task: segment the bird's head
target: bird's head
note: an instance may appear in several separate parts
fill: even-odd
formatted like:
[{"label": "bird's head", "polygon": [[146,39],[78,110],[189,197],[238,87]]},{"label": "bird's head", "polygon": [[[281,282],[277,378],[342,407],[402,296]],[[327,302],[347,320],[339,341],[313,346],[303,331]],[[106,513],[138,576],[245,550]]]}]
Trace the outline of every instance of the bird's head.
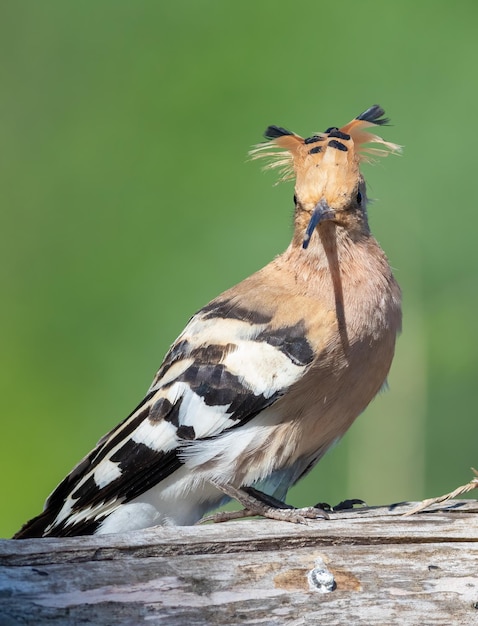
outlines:
[{"label": "bird's head", "polygon": [[[320,224],[329,221],[348,228],[368,229],[365,208],[365,184],[359,168],[360,162],[378,156],[400,152],[400,146],[386,141],[374,134],[365,130],[372,126],[381,126],[388,123],[380,106],[374,105],[340,129],[334,126],[305,138],[278,126],[269,126],[264,135],[269,141],[255,147],[251,152],[252,158],[271,158],[266,168],[281,168],[282,172],[281,181],[295,177],[296,226],[302,227],[302,246],[307,249],[312,234]],[[380,144],[380,147],[368,147],[364,144]]]}]

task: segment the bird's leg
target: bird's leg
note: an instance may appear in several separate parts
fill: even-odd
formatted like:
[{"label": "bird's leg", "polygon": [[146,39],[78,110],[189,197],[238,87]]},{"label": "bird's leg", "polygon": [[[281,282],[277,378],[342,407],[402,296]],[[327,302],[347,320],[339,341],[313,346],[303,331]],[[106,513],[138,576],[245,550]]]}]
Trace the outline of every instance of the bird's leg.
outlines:
[{"label": "bird's leg", "polygon": [[246,486],[241,489],[250,496],[255,498],[264,504],[271,507],[279,509],[293,509],[296,508],[270,495],[256,489],[250,486]]},{"label": "bird's leg", "polygon": [[211,521],[216,522],[221,522],[248,517],[260,516],[276,520],[297,523],[307,524],[307,519],[328,518],[328,514],[323,510],[319,508],[311,507],[297,509],[278,500],[251,487],[236,488],[228,484],[219,484],[215,483],[215,487],[244,506],[244,510],[240,511],[222,512],[208,516],[202,519],[201,522]]}]

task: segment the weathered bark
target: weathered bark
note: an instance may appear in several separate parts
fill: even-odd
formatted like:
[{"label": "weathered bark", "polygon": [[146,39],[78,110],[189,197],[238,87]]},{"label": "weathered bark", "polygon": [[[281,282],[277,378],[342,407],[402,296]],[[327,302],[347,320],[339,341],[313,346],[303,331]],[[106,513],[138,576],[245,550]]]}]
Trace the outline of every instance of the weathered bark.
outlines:
[{"label": "weathered bark", "polygon": [[330,521],[317,520],[306,526],[258,519],[195,527],[161,527],[119,535],[62,539],[40,539],[0,542],[0,625],[9,626],[20,624],[82,624],[107,625],[165,624],[169,626],[219,624],[355,625],[432,624],[478,624],[478,502],[461,500],[447,503],[437,510],[410,517],[401,517],[412,505],[363,509],[332,514]]}]

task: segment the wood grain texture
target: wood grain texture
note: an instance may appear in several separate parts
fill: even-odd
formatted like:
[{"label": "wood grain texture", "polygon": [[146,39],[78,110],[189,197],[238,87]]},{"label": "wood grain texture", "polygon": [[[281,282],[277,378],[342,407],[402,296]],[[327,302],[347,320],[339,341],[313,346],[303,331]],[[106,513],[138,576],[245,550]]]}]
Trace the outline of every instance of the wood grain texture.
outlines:
[{"label": "wood grain texture", "polygon": [[[460,500],[412,517],[401,517],[412,505],[401,505],[336,513],[327,521],[315,521],[306,526],[259,519],[195,527],[161,527],[123,534],[62,539],[52,538],[0,542],[0,625],[7,626],[30,624],[83,624],[106,625],[167,624],[172,626],[218,624],[284,624],[297,626],[327,622],[327,626],[342,624],[372,625],[413,624],[478,624],[478,502]],[[322,593],[309,581],[313,570],[318,578],[325,572],[334,580],[334,591]]]}]

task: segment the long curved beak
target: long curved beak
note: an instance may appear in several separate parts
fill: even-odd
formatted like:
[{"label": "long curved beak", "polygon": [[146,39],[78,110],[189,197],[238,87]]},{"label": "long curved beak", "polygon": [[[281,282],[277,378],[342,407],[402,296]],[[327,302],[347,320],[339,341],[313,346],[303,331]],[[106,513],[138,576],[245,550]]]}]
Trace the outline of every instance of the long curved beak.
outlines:
[{"label": "long curved beak", "polygon": [[322,198],[317,204],[314,209],[311,216],[309,223],[307,227],[302,245],[303,249],[307,249],[312,235],[315,229],[320,222],[328,220],[334,219],[335,215],[334,211],[330,208],[326,201]]}]

